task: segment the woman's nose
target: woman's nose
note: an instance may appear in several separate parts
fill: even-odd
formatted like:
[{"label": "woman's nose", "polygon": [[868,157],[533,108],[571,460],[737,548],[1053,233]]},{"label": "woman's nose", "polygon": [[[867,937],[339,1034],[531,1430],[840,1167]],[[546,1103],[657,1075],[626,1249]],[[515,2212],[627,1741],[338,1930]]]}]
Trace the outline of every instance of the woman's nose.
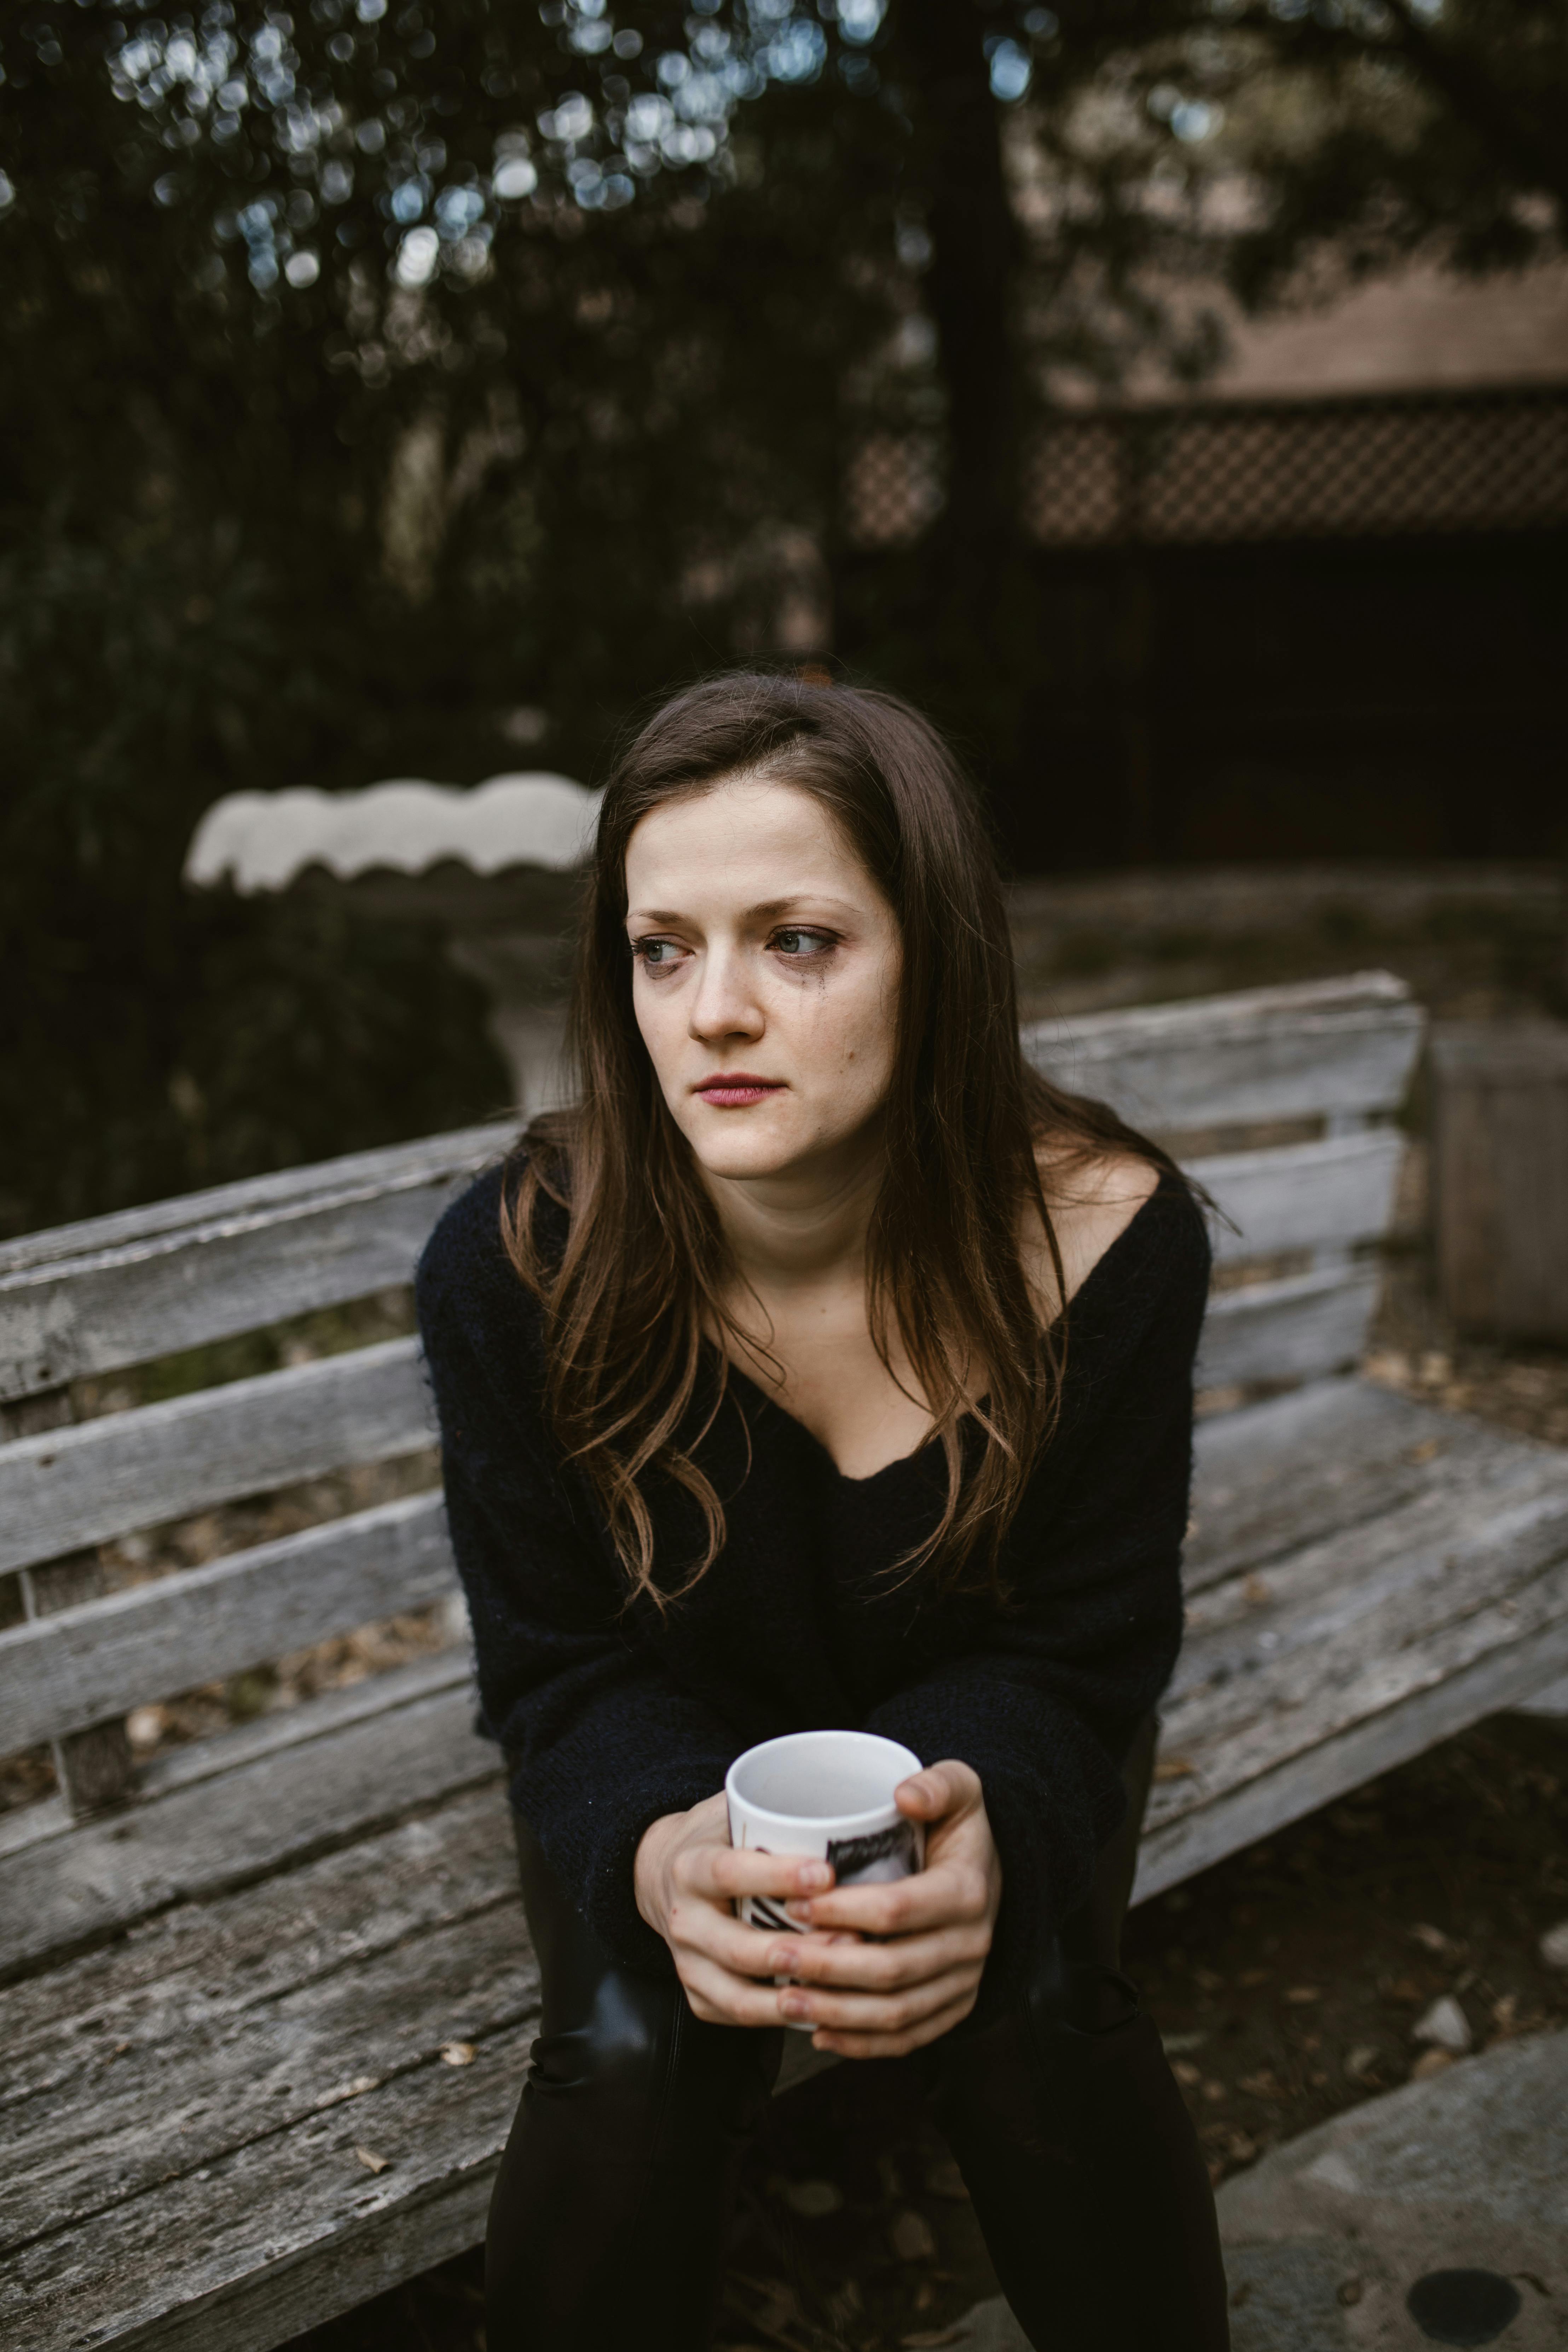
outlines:
[{"label": "woman's nose", "polygon": [[757,1036],[764,1024],[745,957],[728,949],[709,949],[698,988],[691,1002],[690,1034],[707,1043],[730,1035]]}]

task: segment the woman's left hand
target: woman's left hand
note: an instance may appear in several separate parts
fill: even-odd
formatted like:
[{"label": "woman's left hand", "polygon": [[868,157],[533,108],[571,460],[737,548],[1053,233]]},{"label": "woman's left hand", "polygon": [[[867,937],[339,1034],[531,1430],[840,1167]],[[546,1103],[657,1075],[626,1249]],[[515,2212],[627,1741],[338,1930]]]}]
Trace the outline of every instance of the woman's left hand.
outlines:
[{"label": "woman's left hand", "polygon": [[950,1759],[926,1768],[900,1785],[895,1797],[901,1811],[927,1826],[924,1870],[898,1882],[837,1889],[791,1906],[816,1933],[804,1939],[778,1937],[767,1963],[776,1972],[800,1980],[778,1997],[784,2015],[816,2025],[813,2047],[852,2058],[898,2056],[934,2040],[958,2023],[973,2008],[1000,1900],[1002,1875],[978,1775],[963,1762]]}]

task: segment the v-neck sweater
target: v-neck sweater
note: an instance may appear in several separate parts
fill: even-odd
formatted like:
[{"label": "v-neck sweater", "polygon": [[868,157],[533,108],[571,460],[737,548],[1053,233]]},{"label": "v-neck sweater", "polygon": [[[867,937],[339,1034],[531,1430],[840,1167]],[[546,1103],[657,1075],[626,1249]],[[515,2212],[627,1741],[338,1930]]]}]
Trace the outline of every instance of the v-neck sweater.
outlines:
[{"label": "v-neck sweater", "polygon": [[[725,1505],[726,1541],[709,1572],[665,1611],[628,1591],[602,1514],[578,1470],[565,1464],[543,1408],[542,1313],[505,1255],[500,1221],[506,1171],[484,1174],[447,1211],[420,1259],[415,1296],[439,1421],[447,1521],[471,1619],[483,1731],[506,1750],[512,1797],[561,1881],[612,1953],[631,1965],[668,1970],[668,1948],[637,1911],[632,1874],[638,1842],[652,1822],[715,1794],[737,1754],[778,1733],[817,1727],[862,1727],[903,1742],[926,1763],[958,1758],[978,1772],[1004,1876],[987,1985],[1020,1981],[1044,1937],[1086,1899],[1097,1852],[1121,1818],[1121,1760],[1170,1676],[1182,1634],[1180,1559],[1191,1481],[1192,1366],[1209,1281],[1208,1237],[1192,1196],[1167,1173],[1070,1300],[1060,1411],[1001,1550],[1008,1601],[937,1591],[931,1573],[887,1572],[937,1524],[946,1492],[945,1456],[934,1442],[863,1478],[844,1475],[816,1436],[734,1367],[719,1413],[694,1452]],[[665,1581],[677,1581],[704,1545],[699,1508],[671,1480],[645,1486]]]}]

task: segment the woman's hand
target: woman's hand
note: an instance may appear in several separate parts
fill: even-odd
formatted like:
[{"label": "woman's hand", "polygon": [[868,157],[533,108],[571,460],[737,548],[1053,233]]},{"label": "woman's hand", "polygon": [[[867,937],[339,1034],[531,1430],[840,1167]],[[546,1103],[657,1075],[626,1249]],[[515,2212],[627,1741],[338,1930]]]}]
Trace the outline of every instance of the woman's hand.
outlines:
[{"label": "woman's hand", "polygon": [[[834,1874],[826,1861],[776,1855],[731,1846],[726,1800],[721,1792],[686,1811],[663,1816],[650,1826],[639,1842],[634,1869],[635,1896],[643,1919],[666,1939],[693,2012],[706,2021],[734,2025],[777,2027],[786,2020],[773,1977],[791,1968],[807,1941],[827,1944],[829,1937],[782,1936],[748,1926],[736,1916],[732,1904],[744,1895],[762,1895],[798,1915],[800,1898],[831,1888]],[[783,1942],[788,1945],[790,1960],[775,1963],[773,1954]]]},{"label": "woman's hand", "polygon": [[1002,1874],[977,1774],[963,1762],[949,1760],[926,1768],[900,1785],[895,1798],[902,1812],[926,1824],[926,1863],[923,1871],[894,1883],[847,1887],[800,1901],[795,1909],[816,1932],[805,1937],[773,1937],[768,1954],[769,1967],[802,1980],[779,1991],[781,2014],[816,2025],[813,2046],[849,2057],[895,2057],[934,2040],[958,2023],[974,2005],[1001,1897]]},{"label": "woman's hand", "polygon": [[[894,2056],[937,2039],[973,2006],[1000,1898],[1001,1874],[977,1775],[967,1765],[952,1760],[924,1769],[896,1791],[900,1810],[926,1824],[926,1868],[905,1881],[831,1891],[833,1873],[827,1864],[731,1848],[722,1795],[653,1823],[638,1846],[634,1879],[639,1912],[668,1944],[693,2012],[710,2021],[758,2027],[801,2021],[816,2023],[815,2047],[852,2057]],[[792,1935],[750,1927],[736,1918],[730,1906],[746,1894],[786,1903],[809,1932]],[[786,1974],[801,1982],[777,1987],[770,1979]]]}]

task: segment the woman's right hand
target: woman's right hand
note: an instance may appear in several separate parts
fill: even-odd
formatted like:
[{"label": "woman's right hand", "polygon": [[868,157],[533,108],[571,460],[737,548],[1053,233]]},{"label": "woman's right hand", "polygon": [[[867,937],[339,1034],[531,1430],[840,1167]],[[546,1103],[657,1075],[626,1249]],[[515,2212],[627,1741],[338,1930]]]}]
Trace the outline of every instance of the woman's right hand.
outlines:
[{"label": "woman's right hand", "polygon": [[[668,1945],[690,2007],[702,2021],[731,2025],[776,2027],[785,2022],[769,1960],[778,1937],[744,1924],[731,1907],[741,1896],[763,1895],[778,1905],[822,1894],[833,1885],[834,1871],[826,1861],[773,1855],[731,1846],[726,1797],[720,1792],[688,1811],[663,1816],[652,1824],[639,1842],[633,1873],[638,1912]],[[809,1941],[860,1940],[818,1933]]]}]

